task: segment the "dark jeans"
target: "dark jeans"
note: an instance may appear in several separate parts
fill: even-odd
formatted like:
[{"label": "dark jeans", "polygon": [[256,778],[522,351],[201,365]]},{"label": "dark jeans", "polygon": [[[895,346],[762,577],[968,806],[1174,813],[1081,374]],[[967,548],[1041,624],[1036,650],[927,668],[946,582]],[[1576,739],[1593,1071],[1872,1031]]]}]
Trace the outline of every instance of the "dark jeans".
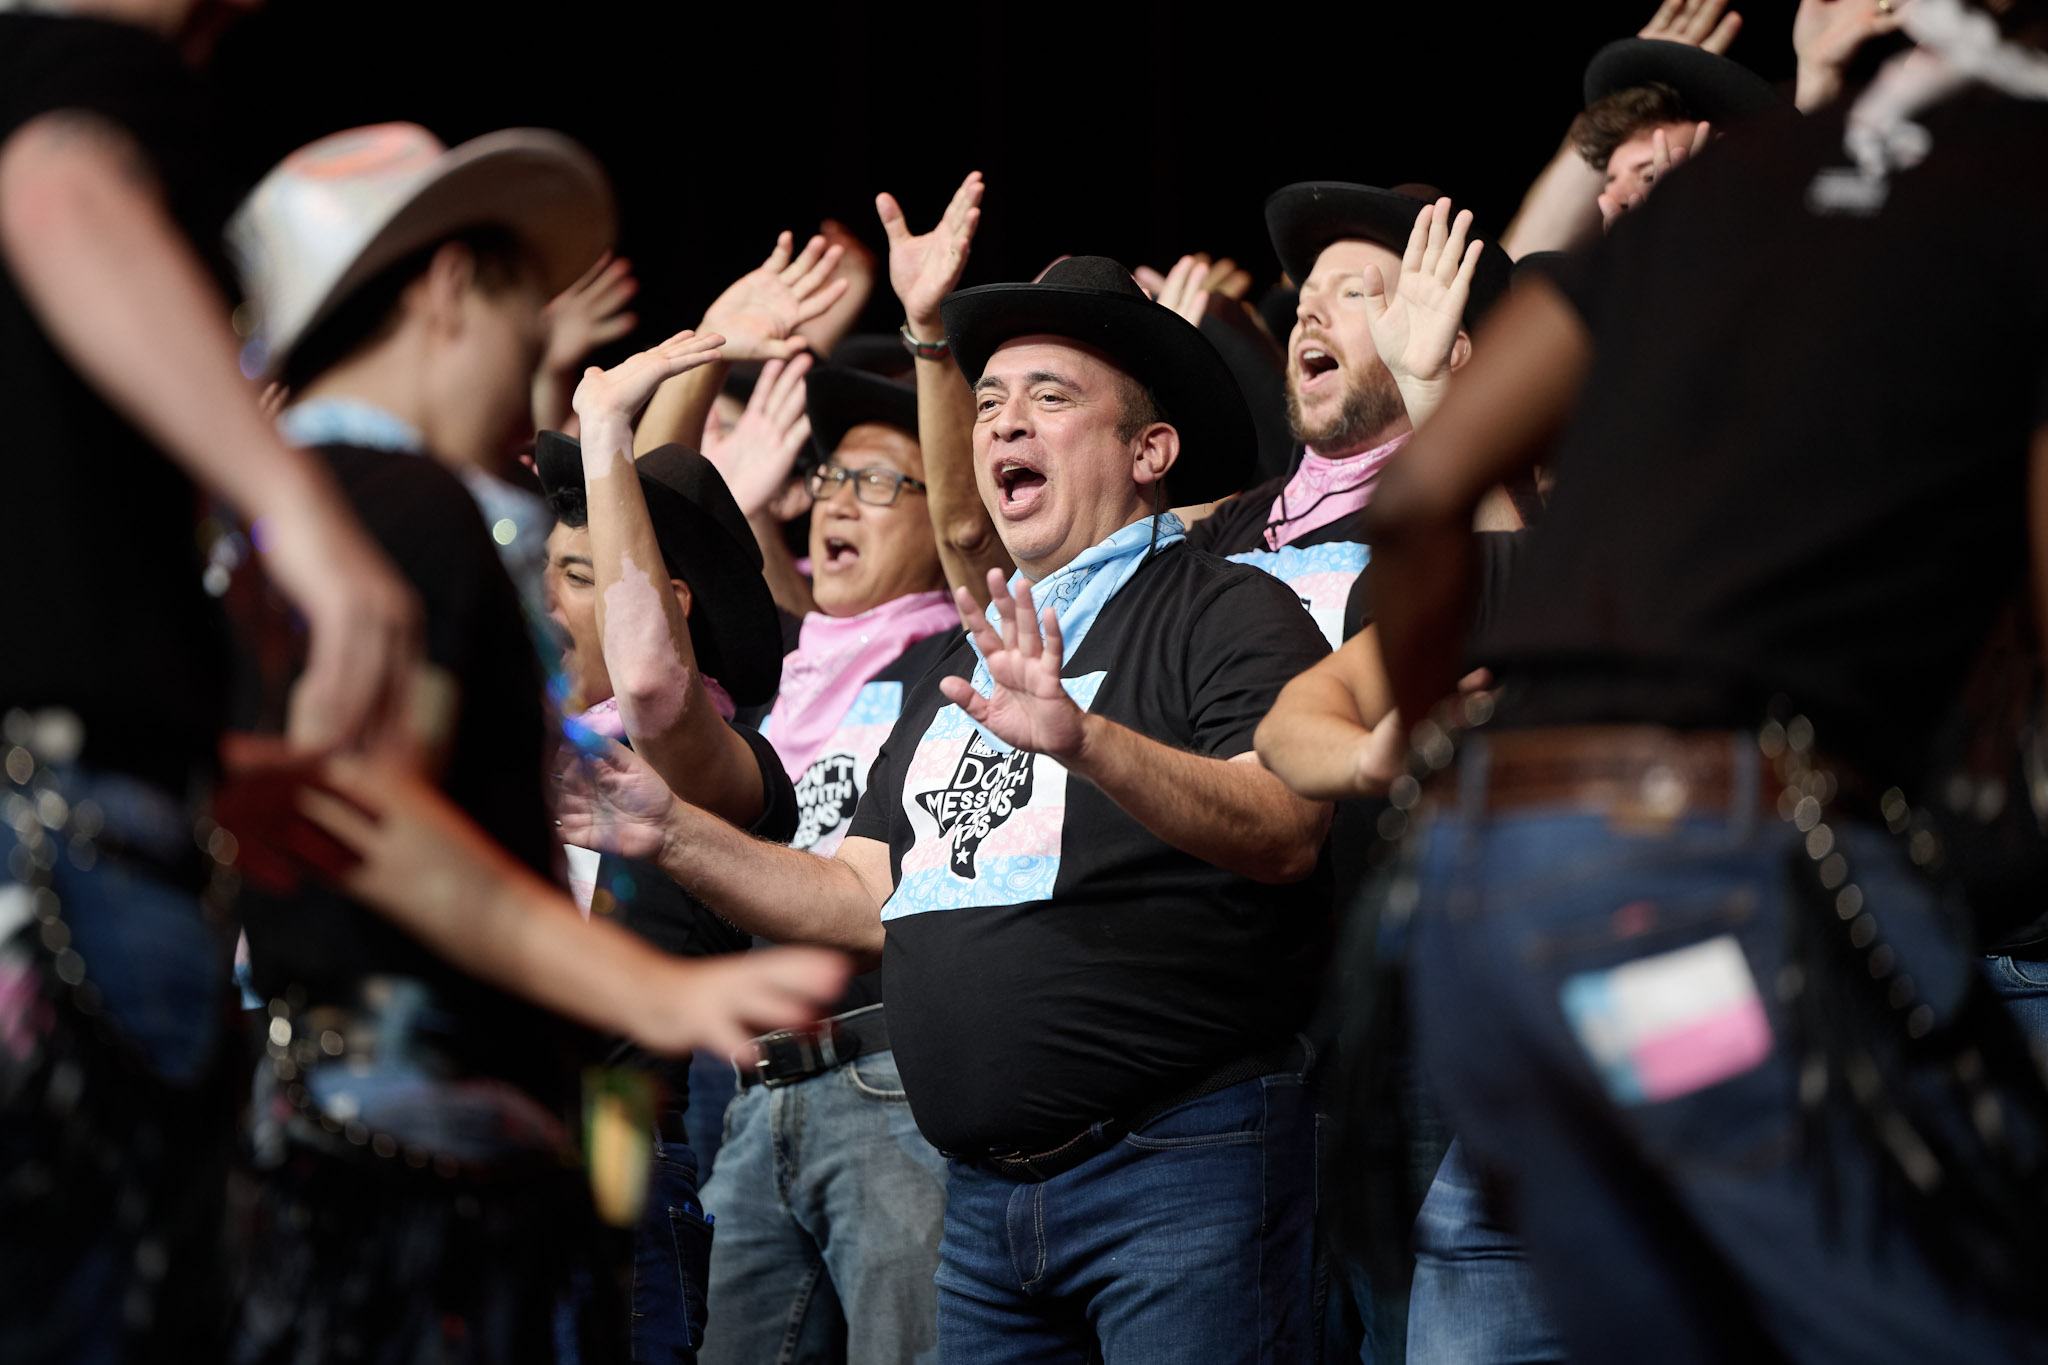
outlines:
[{"label": "dark jeans", "polygon": [[1297,1362],[1311,1358],[1316,1151],[1313,1095],[1302,1074],[1278,1074],[1250,1080],[1168,1111],[1084,1164],[1045,1182],[1019,1184],[964,1161],[951,1162],[938,1274],[940,1355],[946,1365],[1033,1365],[1101,1359],[1116,1365],[1159,1365]]},{"label": "dark jeans", "polygon": [[[1484,739],[1467,745],[1459,785],[1462,807],[1429,817],[1420,838],[1413,980],[1418,1032],[1430,1077],[1473,1160],[1502,1176],[1509,1220],[1520,1230],[1573,1362],[1704,1362],[1736,1358],[1839,1362],[1998,1361],[2039,1358],[2045,1346],[2029,1329],[1993,1316],[1937,1275],[1896,1214],[1878,1154],[1840,1126],[1828,1141],[1840,1217],[1831,1217],[1803,1134],[1789,1014],[1778,1001],[1788,917],[1802,913],[1787,874],[1801,834],[1759,814],[1754,784],[1732,814],[1689,814],[1664,827],[1625,826],[1577,809],[1486,810]],[[1838,821],[1835,833],[1881,931],[1940,1018],[1957,1006],[1971,966],[1933,895],[1885,833]],[[1753,741],[1729,737],[1742,785],[1761,783]]]},{"label": "dark jeans", "polygon": [[634,1237],[634,1266],[631,1297],[631,1359],[636,1362],[660,1362],[666,1365],[692,1365],[703,1342],[713,1226],[698,1197],[698,1161],[689,1146],[664,1142],[656,1136],[646,1200]]}]

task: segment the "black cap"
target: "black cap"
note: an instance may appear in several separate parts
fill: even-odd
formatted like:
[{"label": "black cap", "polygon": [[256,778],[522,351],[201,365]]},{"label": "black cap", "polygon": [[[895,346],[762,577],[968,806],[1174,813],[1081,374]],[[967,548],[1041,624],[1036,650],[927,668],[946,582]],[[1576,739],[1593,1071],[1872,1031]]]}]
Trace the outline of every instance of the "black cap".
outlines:
[{"label": "black cap", "polygon": [[[760,548],[719,472],[702,454],[672,443],[641,455],[634,463],[668,574],[689,584],[693,600],[689,621],[692,646],[702,672],[717,681],[740,706],[769,702],[779,687],[782,653],[779,620],[765,579]],[[535,464],[543,487],[552,501],[567,493],[586,496],[580,443],[560,432],[542,431],[535,442]]]}]

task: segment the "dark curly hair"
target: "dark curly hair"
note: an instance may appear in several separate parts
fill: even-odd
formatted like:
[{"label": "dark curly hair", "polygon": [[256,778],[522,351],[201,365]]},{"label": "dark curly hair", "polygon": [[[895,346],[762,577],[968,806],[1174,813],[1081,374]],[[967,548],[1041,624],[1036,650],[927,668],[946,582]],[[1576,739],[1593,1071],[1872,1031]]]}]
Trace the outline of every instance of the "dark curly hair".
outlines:
[{"label": "dark curly hair", "polygon": [[1575,119],[1567,136],[1580,154],[1595,170],[1604,171],[1615,150],[1643,130],[1667,124],[1696,121],[1692,111],[1676,89],[1659,81],[1614,92],[1586,107]]}]

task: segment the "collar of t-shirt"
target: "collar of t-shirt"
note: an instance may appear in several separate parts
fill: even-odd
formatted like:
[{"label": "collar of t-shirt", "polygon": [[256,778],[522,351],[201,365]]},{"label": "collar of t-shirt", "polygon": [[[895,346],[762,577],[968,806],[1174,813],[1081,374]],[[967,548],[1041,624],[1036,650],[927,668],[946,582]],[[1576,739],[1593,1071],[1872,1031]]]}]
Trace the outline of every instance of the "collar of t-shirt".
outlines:
[{"label": "collar of t-shirt", "polygon": [[[427,454],[424,438],[415,426],[376,404],[354,398],[330,397],[305,400],[282,412],[277,425],[284,438],[299,446],[342,445],[416,455]],[[509,561],[533,559],[536,576],[545,563],[545,540],[554,520],[544,499],[475,467],[465,466],[456,471],[478,507],[502,557]]]},{"label": "collar of t-shirt", "polygon": [[1296,469],[1271,506],[1264,538],[1268,549],[1276,549],[1303,535],[1362,509],[1369,502],[1384,465],[1408,440],[1412,432],[1404,432],[1381,445],[1358,454],[1330,460],[1306,448]]},{"label": "collar of t-shirt", "polygon": [[836,733],[864,685],[918,641],[957,625],[960,618],[948,592],[944,589],[903,595],[861,614],[840,618],[813,612],[804,616],[797,648],[784,658],[778,694],[767,731],[792,780],[799,780]]},{"label": "collar of t-shirt", "polygon": [[[1141,567],[1151,549],[1185,540],[1185,525],[1177,515],[1167,512],[1129,524],[1031,587],[1034,608],[1041,613],[1050,606],[1059,625],[1063,646],[1062,663],[1072,659],[1104,607]],[[970,685],[983,696],[991,695],[993,681],[985,656],[970,634],[969,641],[978,661]],[[983,738],[999,753],[1008,754],[1014,747],[976,723]],[[991,625],[1000,633],[1002,626],[993,604],[985,612]],[[1013,594],[1026,579],[1020,570],[1009,582]]]}]

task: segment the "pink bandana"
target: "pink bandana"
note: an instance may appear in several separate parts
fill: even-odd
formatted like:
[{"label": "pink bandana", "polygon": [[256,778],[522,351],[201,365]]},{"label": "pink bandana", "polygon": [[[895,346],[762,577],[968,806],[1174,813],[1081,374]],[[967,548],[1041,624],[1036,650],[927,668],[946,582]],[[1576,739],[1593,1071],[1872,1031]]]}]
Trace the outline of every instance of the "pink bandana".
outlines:
[{"label": "pink bandana", "polygon": [[1366,506],[1385,463],[1413,434],[1407,431],[1368,451],[1332,460],[1305,449],[1298,467],[1271,508],[1265,538],[1268,549],[1276,549],[1303,534],[1329,524]]},{"label": "pink bandana", "polygon": [[813,612],[804,616],[797,649],[784,657],[779,693],[766,730],[793,781],[801,777],[838,730],[863,686],[918,641],[959,625],[959,614],[946,590],[908,594],[853,617],[837,618]]},{"label": "pink bandana", "polygon": [[[624,742],[626,734],[617,699],[612,697],[591,707],[575,718],[586,728],[600,735]],[[700,675],[702,683],[715,708],[723,719],[730,721],[736,713],[736,705],[724,688],[712,677]]]}]

